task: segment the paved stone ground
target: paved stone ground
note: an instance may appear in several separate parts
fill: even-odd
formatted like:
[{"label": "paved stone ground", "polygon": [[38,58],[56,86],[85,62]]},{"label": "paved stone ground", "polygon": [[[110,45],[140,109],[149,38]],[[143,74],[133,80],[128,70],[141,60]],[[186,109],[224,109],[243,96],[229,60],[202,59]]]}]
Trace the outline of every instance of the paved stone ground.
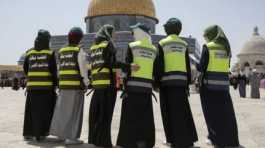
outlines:
[{"label": "paved stone ground", "polygon": [[[24,95],[24,91],[18,91],[16,92],[6,88],[6,89],[0,91],[0,148],[34,148],[38,147],[45,148],[61,148],[65,147],[63,143],[56,143],[52,142],[42,143],[28,143],[23,141],[22,136],[23,119],[25,99]],[[233,97],[235,109],[237,116],[241,144],[246,148],[265,148],[265,99],[258,100],[248,99],[240,99],[237,92],[231,89],[231,93]],[[199,142],[195,144],[203,148],[210,148],[210,146],[206,146],[205,142],[206,132],[206,127],[201,108],[198,94],[191,94],[190,101],[198,132],[199,138]],[[162,144],[165,138],[164,139],[164,134],[162,124],[160,111],[159,104],[154,103],[154,111],[156,126],[156,147],[163,148],[167,148]],[[119,121],[121,106],[121,101],[122,100],[118,99],[115,109],[114,119],[112,124],[113,138],[113,143],[115,143],[118,131],[119,125]],[[82,135],[81,139],[87,142],[88,124],[88,110],[90,99],[86,98],[85,108],[85,112],[83,128]],[[77,148],[92,148],[89,144],[84,144],[79,146],[70,146]],[[265,96],[265,92],[263,91],[261,96]]]}]

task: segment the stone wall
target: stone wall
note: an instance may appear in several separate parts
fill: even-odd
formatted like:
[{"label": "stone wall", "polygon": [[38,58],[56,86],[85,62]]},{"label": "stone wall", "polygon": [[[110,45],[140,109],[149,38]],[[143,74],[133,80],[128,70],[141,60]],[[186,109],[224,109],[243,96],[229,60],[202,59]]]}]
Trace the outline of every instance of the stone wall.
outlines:
[{"label": "stone wall", "polygon": [[151,32],[154,33],[155,33],[155,26],[157,22],[157,21],[152,18],[143,16],[127,15],[112,15],[110,16],[101,16],[90,18],[86,18],[86,28],[87,28],[86,32],[89,33],[94,33],[98,31],[104,24],[109,24],[115,26],[116,31],[127,31],[131,30],[130,27],[130,26],[135,24],[139,22],[145,24],[151,28]]}]

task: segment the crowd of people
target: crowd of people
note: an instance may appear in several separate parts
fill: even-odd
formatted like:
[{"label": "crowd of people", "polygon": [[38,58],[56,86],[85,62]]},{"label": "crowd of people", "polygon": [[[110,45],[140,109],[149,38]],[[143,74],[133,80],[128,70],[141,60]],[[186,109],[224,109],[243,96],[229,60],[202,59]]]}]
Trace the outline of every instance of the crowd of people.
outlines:
[{"label": "crowd of people", "polygon": [[[265,74],[262,73],[257,71],[256,69],[253,69],[250,74],[244,73],[244,71],[243,70],[238,73],[234,73],[230,75],[230,82],[234,89],[238,89],[239,90],[239,94],[241,98],[246,98],[248,97],[254,99],[258,99],[262,98],[261,96],[260,89],[265,89]],[[250,87],[250,93],[251,94],[247,95],[247,85],[251,86]]]},{"label": "crowd of people", "polygon": [[15,77],[7,79],[1,79],[0,82],[0,86],[3,90],[5,87],[12,87],[13,90],[19,90],[19,88],[20,88],[24,89],[26,86],[26,78],[24,77],[19,78]]},{"label": "crowd of people", "polygon": [[[80,138],[83,121],[84,94],[88,89],[93,91],[89,111],[89,124],[88,143],[96,146],[109,148],[113,146],[111,139],[111,123],[118,90],[117,78],[119,68],[127,75],[123,80],[121,99],[123,98],[122,104],[120,126],[116,145],[125,148],[153,148],[155,144],[155,126],[152,102],[154,97],[153,90],[159,92],[161,112],[167,145],[173,148],[188,148],[193,147],[198,137],[189,102],[189,85],[191,81],[190,61],[186,42],[179,37],[182,27],[181,21],[176,18],[170,18],[164,26],[167,36],[159,42],[158,48],[153,46],[149,27],[141,23],[131,26],[131,31],[134,41],[129,43],[125,62],[116,61],[116,50],[112,40],[115,35],[115,28],[111,25],[105,25],[98,31],[91,47],[91,59],[87,63],[84,49],[79,45],[83,37],[83,33],[80,28],[74,27],[68,32],[68,45],[60,49],[58,53],[58,62],[56,63],[56,54],[48,47],[51,36],[47,30],[40,30],[35,40],[34,47],[27,50],[24,65],[24,70],[27,77],[27,97],[25,109],[24,128],[23,135],[25,140],[35,140],[39,142],[44,141],[47,136],[52,135],[65,142],[66,145],[83,144]],[[214,24],[206,29],[204,36],[206,42],[203,46],[202,57],[197,66],[200,76],[199,82],[201,103],[208,131],[208,142],[216,148],[239,147],[238,131],[236,118],[231,97],[229,91],[229,68],[231,53],[229,42],[221,28]]]}]

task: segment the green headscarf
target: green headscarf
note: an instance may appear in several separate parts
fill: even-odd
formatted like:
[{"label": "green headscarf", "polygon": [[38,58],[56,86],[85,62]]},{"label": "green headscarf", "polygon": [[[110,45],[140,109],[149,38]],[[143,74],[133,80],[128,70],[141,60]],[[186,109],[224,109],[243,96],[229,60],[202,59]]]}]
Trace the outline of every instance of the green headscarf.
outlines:
[{"label": "green headscarf", "polygon": [[223,45],[227,51],[228,54],[231,58],[231,49],[230,44],[225,34],[222,29],[222,28],[217,25],[212,25],[214,26],[210,26],[205,30],[204,35],[204,37],[208,44],[210,42],[215,42],[215,43]]}]

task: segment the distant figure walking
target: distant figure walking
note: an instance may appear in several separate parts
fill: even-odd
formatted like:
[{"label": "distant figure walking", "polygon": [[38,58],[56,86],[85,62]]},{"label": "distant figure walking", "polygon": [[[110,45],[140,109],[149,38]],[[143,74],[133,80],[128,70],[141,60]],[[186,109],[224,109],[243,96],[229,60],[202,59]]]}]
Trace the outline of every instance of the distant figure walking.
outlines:
[{"label": "distant figure walking", "polygon": [[250,74],[250,78],[251,94],[251,98],[255,99],[259,99],[260,97],[260,89],[259,91],[260,86],[261,76],[257,71],[255,68],[252,72],[251,76]]},{"label": "distant figure walking", "polygon": [[19,90],[19,82],[18,78],[14,77],[12,80],[12,89],[16,91]]},{"label": "distant figure walking", "polygon": [[2,89],[4,89],[4,80],[1,80],[0,83]]},{"label": "distant figure walking", "polygon": [[246,98],[246,92],[247,78],[245,74],[241,72],[240,73],[238,76],[239,89],[239,93],[241,98]]}]

